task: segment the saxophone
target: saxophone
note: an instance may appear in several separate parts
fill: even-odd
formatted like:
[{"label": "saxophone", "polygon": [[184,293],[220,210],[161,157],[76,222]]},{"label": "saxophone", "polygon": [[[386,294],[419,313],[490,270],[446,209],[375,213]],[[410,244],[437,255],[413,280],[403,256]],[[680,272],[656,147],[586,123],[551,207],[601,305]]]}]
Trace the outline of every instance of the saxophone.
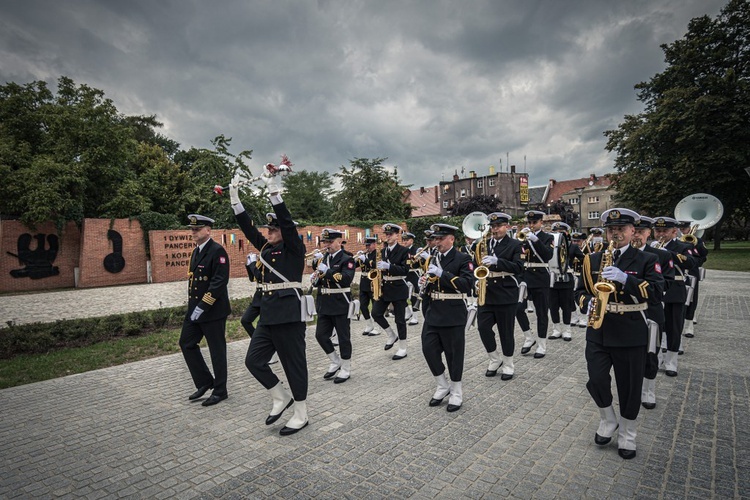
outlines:
[{"label": "saxophone", "polygon": [[[368,277],[371,281],[371,284],[373,296],[373,300],[376,301],[380,300],[382,293],[382,274],[381,270],[377,268],[377,264],[380,260],[376,261],[376,266],[368,272]],[[382,250],[379,251],[382,252]]]},{"label": "saxophone", "polygon": [[612,239],[607,249],[603,252],[599,271],[598,280],[593,286],[593,305],[588,320],[588,326],[597,329],[601,328],[605,314],[610,295],[616,291],[615,285],[610,281],[603,278],[602,275],[603,268],[613,265],[613,257],[615,246],[615,240]]},{"label": "saxophone", "polygon": [[488,255],[486,233],[477,243],[475,249],[475,256],[478,266],[474,271],[474,275],[476,279],[477,299],[477,305],[482,306],[485,304],[486,298],[487,278],[490,272],[489,268],[482,264],[482,259]]}]

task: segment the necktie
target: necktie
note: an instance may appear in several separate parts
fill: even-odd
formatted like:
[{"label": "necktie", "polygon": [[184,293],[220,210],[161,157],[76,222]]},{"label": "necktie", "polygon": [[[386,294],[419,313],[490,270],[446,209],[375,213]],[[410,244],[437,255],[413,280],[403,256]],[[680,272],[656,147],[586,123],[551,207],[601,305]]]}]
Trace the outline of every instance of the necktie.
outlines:
[{"label": "necktie", "polygon": [[622,252],[618,249],[617,248],[614,252],[614,263],[615,263],[619,260],[621,253]]}]

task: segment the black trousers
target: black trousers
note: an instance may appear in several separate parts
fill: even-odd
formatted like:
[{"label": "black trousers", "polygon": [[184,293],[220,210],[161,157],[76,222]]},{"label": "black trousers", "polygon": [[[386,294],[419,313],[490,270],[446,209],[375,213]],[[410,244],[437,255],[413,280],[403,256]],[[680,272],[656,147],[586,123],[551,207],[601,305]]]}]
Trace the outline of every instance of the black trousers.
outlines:
[{"label": "black trousers", "polygon": [[243,315],[240,321],[242,325],[251,338],[255,330],[253,323],[260,315],[260,307],[251,304],[246,310]]},{"label": "black trousers", "polygon": [[422,342],[422,351],[429,368],[433,376],[439,376],[445,372],[445,367],[442,361],[442,354],[444,354],[448,368],[450,380],[456,382],[461,381],[463,372],[465,352],[465,325],[446,327],[431,326],[425,323],[423,327],[421,338]]},{"label": "black trousers", "polygon": [[682,303],[664,303],[665,323],[665,330],[667,341],[667,347],[668,351],[678,352],[680,344],[682,332],[685,320],[685,312],[686,306]]},{"label": "black trousers", "polygon": [[[226,326],[226,317],[218,320],[202,323],[196,323],[186,319],[183,324],[179,342],[180,347],[196,388],[213,385],[213,394],[222,396],[227,394],[227,366],[225,330]],[[199,342],[205,337],[208,344],[214,375],[212,375],[201,352]]]},{"label": "black trousers", "polygon": [[371,291],[364,291],[360,290],[359,294],[360,306],[360,311],[363,317],[367,320],[371,318],[370,311],[370,304],[372,300],[373,295]]},{"label": "black trousers", "polygon": [[518,304],[508,304],[506,305],[489,305],[479,306],[477,314],[477,322],[480,338],[487,352],[494,352],[497,348],[493,327],[497,325],[499,339],[503,355],[508,357],[513,356],[515,347],[514,332],[514,319]]},{"label": "black trousers", "polygon": [[516,318],[523,331],[528,331],[530,328],[530,323],[525,311],[526,306],[528,299],[531,299],[534,305],[537,322],[537,332],[539,338],[546,338],[549,320],[548,316],[550,297],[550,287],[543,287],[541,288],[531,288],[527,289],[527,301],[518,304],[516,311]]},{"label": "black trousers", "polygon": [[693,299],[691,303],[687,307],[686,305],[685,319],[691,321],[694,319],[695,314],[697,307],[698,302],[699,282],[697,278],[693,277],[694,288],[693,295]]},{"label": "black trousers", "polygon": [[268,364],[273,354],[277,352],[295,401],[304,401],[307,395],[308,387],[308,375],[306,355],[305,333],[306,325],[303,321],[276,325],[258,325],[252,337],[245,361],[245,365],[251,373],[266,389],[270,389],[277,385],[279,380]]},{"label": "black trousers", "polygon": [[340,353],[342,359],[351,359],[352,349],[350,329],[350,322],[346,314],[342,315],[328,315],[318,314],[315,337],[317,341],[327,355],[335,351],[331,338],[334,328],[338,334]]},{"label": "black trousers", "polygon": [[382,300],[378,300],[373,303],[372,316],[375,322],[384,329],[388,328],[390,325],[384,316],[387,309],[390,304],[393,304],[393,311],[399,339],[404,340],[407,338],[407,327],[405,317],[405,309],[407,305],[407,300],[400,300],[389,302]]},{"label": "black trousers", "polygon": [[612,405],[613,398],[612,394],[610,370],[614,368],[615,379],[620,407],[620,416],[632,420],[637,418],[641,405],[641,394],[643,383],[647,350],[647,346],[627,347],[607,347],[587,340],[585,354],[589,378],[586,386],[592,398],[599,408],[605,408]]},{"label": "black trousers", "polygon": [[572,288],[559,289],[551,288],[550,291],[549,312],[553,323],[560,323],[560,310],[562,310],[562,323],[569,326],[571,322],[571,315],[574,305],[574,292]]}]

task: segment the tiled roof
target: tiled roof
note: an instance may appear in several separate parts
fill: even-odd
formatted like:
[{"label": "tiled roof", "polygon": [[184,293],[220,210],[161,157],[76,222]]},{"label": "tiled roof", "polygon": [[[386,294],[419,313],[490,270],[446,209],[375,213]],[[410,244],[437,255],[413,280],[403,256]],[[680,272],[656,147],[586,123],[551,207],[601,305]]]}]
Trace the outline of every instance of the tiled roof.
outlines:
[{"label": "tiled roof", "polygon": [[439,189],[437,185],[433,187],[414,189],[407,192],[404,200],[413,207],[411,217],[415,217],[436,216],[440,215]]},{"label": "tiled roof", "polygon": [[[600,176],[599,177],[592,174],[591,176],[585,178],[560,181],[555,181],[554,179],[550,179],[549,184],[549,191],[546,198],[542,203],[550,203],[558,200],[562,198],[563,194],[573,191],[577,188],[604,187],[609,186],[611,182],[608,175]],[[591,180],[593,184],[588,184]]]},{"label": "tiled roof", "polygon": [[532,206],[544,203],[544,195],[547,189],[547,186],[536,186],[534,187],[529,187],[528,192],[529,196],[529,200],[528,205]]}]

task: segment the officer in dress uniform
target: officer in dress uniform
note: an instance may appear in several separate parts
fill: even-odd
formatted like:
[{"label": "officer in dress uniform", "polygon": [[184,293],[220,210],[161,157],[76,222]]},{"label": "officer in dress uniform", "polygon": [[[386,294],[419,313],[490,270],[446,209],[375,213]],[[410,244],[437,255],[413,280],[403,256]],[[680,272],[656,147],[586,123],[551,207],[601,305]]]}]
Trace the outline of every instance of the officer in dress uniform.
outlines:
[{"label": "officer in dress uniform", "polygon": [[[521,242],[511,237],[508,232],[511,216],[501,212],[495,212],[488,215],[490,230],[490,237],[487,242],[487,253],[477,265],[486,266],[489,271],[486,280],[485,300],[483,305],[478,305],[478,328],[481,341],[489,356],[489,364],[484,376],[494,377],[502,366],[501,380],[511,380],[514,375],[514,363],[513,358],[515,349],[514,328],[514,321],[516,310],[519,306],[519,286],[524,270],[524,262]],[[498,352],[493,328],[496,324],[502,353]]]},{"label": "officer in dress uniform", "polygon": [[[531,210],[524,213],[527,218],[528,230],[522,230],[526,235],[526,240],[523,244],[523,251],[525,255],[525,270],[523,276],[523,280],[527,285],[528,298],[533,302],[537,321],[537,328],[538,344],[533,358],[543,358],[546,354],[546,349],[550,288],[550,272],[548,262],[553,256],[554,237],[542,230],[542,223],[544,212]],[[516,317],[523,332],[525,340],[521,350],[522,355],[528,354],[532,346],[536,343],[530,329],[530,324],[522,303],[518,306]]]},{"label": "officer in dress uniform", "polygon": [[[641,405],[641,395],[649,332],[645,312],[649,302],[657,302],[664,283],[656,256],[636,250],[630,244],[635,231],[634,226],[640,219],[639,214],[627,209],[616,208],[605,211],[601,216],[607,231],[607,239],[612,242],[613,251],[596,252],[585,257],[583,265],[583,277],[576,290],[577,303],[581,311],[586,311],[592,314],[604,305],[603,294],[594,289],[598,281],[605,281],[614,288],[600,317],[601,326],[594,325],[587,328],[585,354],[589,379],[586,386],[600,412],[600,423],[594,440],[597,445],[608,445],[619,424],[618,453],[624,460],[636,457],[636,421]],[[611,372],[613,367],[620,407],[619,423],[612,405]],[[601,265],[605,254],[611,265]]]},{"label": "officer in dress uniform", "polygon": [[[690,338],[694,337],[694,324],[697,323],[695,316],[698,302],[699,283],[701,280],[702,268],[707,259],[708,251],[704,241],[701,237],[695,236],[697,242],[693,246],[693,256],[697,262],[697,266],[690,270],[689,273],[692,278],[693,291],[691,303],[686,307],[685,321],[683,329],[683,333],[685,337]],[[688,234],[692,225],[692,221],[678,221],[678,228],[682,234]]]},{"label": "officer in dress uniform", "polygon": [[[229,261],[227,253],[223,246],[213,240],[210,236],[214,220],[198,214],[190,214],[189,225],[196,248],[191,257],[189,274],[188,305],[179,341],[180,347],[197,391],[189,396],[189,400],[195,400],[203,396],[209,389],[213,389],[211,396],[202,402],[203,407],[214,405],[227,398],[227,370],[225,329],[227,316],[231,313],[227,288],[229,277]],[[214,371],[213,377],[201,353],[199,343],[204,336],[206,338]]]},{"label": "officer in dress uniform", "polygon": [[[420,279],[426,280],[425,292],[431,296],[426,313],[422,333],[422,351],[429,368],[437,382],[437,388],[428,406],[438,406],[446,396],[450,395],[447,408],[447,412],[454,412],[462,407],[462,377],[465,353],[465,326],[467,319],[467,312],[464,301],[465,294],[474,287],[473,265],[469,256],[454,249],[456,227],[445,224],[433,224],[431,228],[438,252],[428,265],[427,274]],[[442,360],[443,353],[448,367],[449,381],[445,376],[445,366]]]},{"label": "officer in dress uniform", "polygon": [[[349,315],[351,300],[351,284],[354,278],[355,266],[352,257],[343,251],[341,244],[342,233],[334,229],[324,229],[321,234],[321,239],[326,251],[313,276],[313,283],[317,288],[317,312],[316,339],[331,361],[328,371],[322,377],[327,380],[333,378],[335,384],[346,382],[350,377],[352,348],[350,332],[350,320]],[[331,340],[334,327],[338,335],[341,355],[337,353]]]},{"label": "officer in dress uniform", "polygon": [[406,308],[405,315],[408,325],[416,325],[419,321],[415,313],[419,313],[419,296],[418,292],[419,288],[418,282],[420,269],[418,261],[415,257],[417,249],[414,243],[415,234],[406,231],[402,233],[402,245],[406,247],[408,252],[408,256],[407,263],[409,270],[407,277],[407,282],[411,285],[410,290],[410,298],[411,306]]},{"label": "officer in dress uniform", "polygon": [[375,336],[380,334],[375,325],[370,313],[370,305],[373,299],[371,281],[368,276],[370,271],[376,268],[377,258],[377,237],[365,237],[365,251],[359,254],[356,258],[355,263],[359,268],[361,273],[360,278],[359,297],[361,314],[365,318],[367,325],[363,332],[364,336]]},{"label": "officer in dress uniform", "polygon": [[635,233],[631,243],[633,247],[648,253],[653,254],[657,257],[664,281],[664,289],[658,302],[649,301],[646,313],[647,318],[655,324],[650,332],[649,340],[641,399],[642,406],[647,409],[652,409],[656,407],[655,392],[655,380],[658,370],[660,353],[657,344],[664,329],[665,318],[663,300],[664,293],[675,283],[674,279],[675,273],[671,253],[665,250],[654,248],[649,244],[654,219],[641,215],[640,222],[635,224]]},{"label": "officer in dress uniform", "polygon": [[[406,303],[409,293],[406,278],[409,269],[407,265],[408,253],[406,248],[398,244],[401,228],[397,224],[387,223],[383,226],[383,232],[386,239],[386,246],[380,252],[379,259],[376,266],[381,273],[381,298],[374,302],[372,316],[376,323],[381,326],[387,335],[385,350],[390,350],[398,339],[399,347],[391,359],[398,360],[407,357],[407,328],[405,316]],[[398,334],[395,333],[385,318],[385,312],[391,303],[393,307],[393,311]]]},{"label": "officer in dress uniform", "polygon": [[[559,245],[565,245],[566,257],[568,265],[564,273],[553,273],[553,280],[550,292],[550,314],[553,325],[552,333],[548,337],[552,340],[562,338],[566,341],[572,341],[571,324],[572,312],[575,308],[574,291],[574,281],[572,259],[576,257],[582,259],[583,255],[579,247],[568,240],[570,226],[563,222],[555,222],[552,226],[552,231],[563,235]],[[560,311],[562,311],[562,328],[560,324]]]},{"label": "officer in dress uniform", "polygon": [[664,356],[664,366],[666,375],[673,377],[677,375],[678,356],[685,317],[687,294],[685,275],[698,264],[692,255],[692,245],[680,241],[677,237],[677,222],[674,218],[666,217],[656,217],[653,224],[655,241],[651,243],[670,252],[675,266],[675,279],[674,286],[670,286],[667,290],[664,297],[665,329],[667,344],[667,351]]},{"label": "officer in dress uniform", "polygon": [[[580,232],[572,232],[571,237],[572,242],[569,253],[570,269],[572,270],[574,282],[574,291],[581,276],[581,272],[584,253],[584,249],[586,242],[586,237],[584,233]],[[571,320],[571,325],[583,328],[587,327],[587,319],[575,306],[575,299],[573,296],[573,308]]]},{"label": "officer in dress uniform", "polygon": [[[293,405],[293,415],[280,431],[281,435],[292,435],[308,425],[306,398],[308,389],[308,374],[305,345],[305,323],[301,313],[302,277],[305,265],[305,247],[297,232],[296,226],[280,194],[281,189],[279,176],[265,174],[260,178],[266,183],[274,213],[267,213],[267,238],[260,233],[245,210],[239,198],[239,176],[234,177],[230,185],[230,200],[239,226],[252,245],[260,251],[261,301],[261,313],[259,321],[250,343],[245,362],[246,366],[251,373],[270,393],[272,400],[272,408],[266,420],[266,426],[275,423],[286,409]],[[291,389],[291,395],[267,364],[275,352],[277,352]]]}]

